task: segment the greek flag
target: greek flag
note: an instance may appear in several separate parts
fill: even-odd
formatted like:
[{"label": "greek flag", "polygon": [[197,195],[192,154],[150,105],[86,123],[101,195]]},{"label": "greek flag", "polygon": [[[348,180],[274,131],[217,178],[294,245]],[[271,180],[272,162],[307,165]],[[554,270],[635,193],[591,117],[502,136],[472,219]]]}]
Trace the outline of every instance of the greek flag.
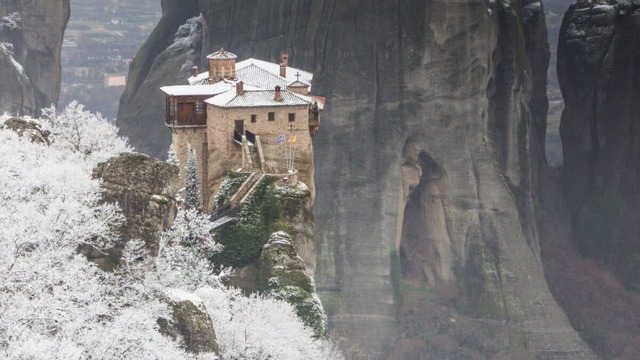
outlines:
[{"label": "greek flag", "polygon": [[280,144],[284,142],[285,142],[285,134],[283,134],[279,136],[275,141],[276,144]]}]

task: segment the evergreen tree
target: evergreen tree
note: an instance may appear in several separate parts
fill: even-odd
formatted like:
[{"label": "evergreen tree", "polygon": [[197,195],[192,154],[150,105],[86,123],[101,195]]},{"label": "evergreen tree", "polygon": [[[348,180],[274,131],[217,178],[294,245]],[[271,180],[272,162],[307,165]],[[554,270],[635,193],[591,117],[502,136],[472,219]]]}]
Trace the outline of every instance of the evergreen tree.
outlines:
[{"label": "evergreen tree", "polygon": [[202,207],[200,203],[200,195],[198,187],[197,164],[195,149],[194,151],[190,144],[188,148],[187,160],[185,168],[185,210],[193,209],[198,211],[202,211]]},{"label": "evergreen tree", "polygon": [[174,165],[179,165],[179,160],[177,157],[177,155],[173,146],[172,144],[167,154],[167,162]]}]

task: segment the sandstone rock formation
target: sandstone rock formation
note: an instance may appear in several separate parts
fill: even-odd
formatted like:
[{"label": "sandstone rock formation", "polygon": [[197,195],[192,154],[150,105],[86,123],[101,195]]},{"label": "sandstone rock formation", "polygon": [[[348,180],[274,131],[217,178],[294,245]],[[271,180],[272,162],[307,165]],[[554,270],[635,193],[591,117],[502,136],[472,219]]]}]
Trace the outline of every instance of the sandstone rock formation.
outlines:
[{"label": "sandstone rock formation", "polygon": [[156,257],[161,233],[172,223],[175,216],[175,210],[174,197],[177,190],[173,185],[178,174],[177,166],[156,160],[142,154],[132,153],[124,153],[118,156],[98,165],[94,170],[93,177],[103,181],[102,185],[104,189],[103,198],[105,202],[117,202],[121,208],[126,220],[119,231],[121,235],[121,239],[115,247],[109,250],[109,255],[106,260],[101,253],[92,253],[88,254],[90,258],[98,258],[107,268],[118,264],[124,244],[128,241],[134,239],[139,239],[145,242],[152,256]]},{"label": "sandstone rock formation", "polygon": [[185,84],[194,64],[200,56],[201,32],[199,21],[191,21],[190,26],[180,27],[186,24],[188,19],[199,16],[198,0],[162,0],[162,16],[158,25],[142,48],[138,51],[131,65],[126,88],[121,98],[117,122],[121,133],[129,138],[131,143],[137,151],[146,153],[158,158],[164,158],[171,142],[170,133],[164,124],[165,112],[165,98],[159,88],[164,85]]},{"label": "sandstone rock formation", "polygon": [[640,113],[640,104],[637,100],[640,95],[640,4],[636,1],[579,1],[571,6],[564,19],[559,41],[558,62],[558,73],[561,87],[566,104],[560,127],[563,143],[564,164],[561,172],[563,186],[570,208],[575,239],[582,254],[604,261],[631,289],[640,290],[637,272],[640,267],[636,257],[640,254],[640,243],[637,239],[640,224],[637,220],[640,213],[640,185],[637,180],[640,173],[640,128],[637,124]]},{"label": "sandstone rock formation", "polygon": [[317,295],[313,280],[305,271],[305,264],[296,252],[291,236],[285,232],[280,231],[272,234],[264,246],[257,266],[258,280],[258,288],[260,292],[286,301],[294,305],[297,314],[307,326],[313,330],[316,336],[321,337],[326,336],[326,315]]},{"label": "sandstone rock formation", "polygon": [[164,289],[159,298],[170,306],[172,313],[172,318],[162,318],[158,320],[161,333],[183,343],[186,350],[193,353],[214,353],[218,354],[218,347],[215,333],[211,319],[204,306],[201,299],[194,295],[177,289]]},{"label": "sandstone rock formation", "polygon": [[0,5],[0,70],[0,75],[3,80],[0,86],[0,110],[15,114],[38,116],[41,109],[57,103],[60,89],[61,71],[61,51],[63,36],[70,13],[70,0],[37,1],[33,0],[1,0]]},{"label": "sandstone rock formation", "polygon": [[[317,254],[316,283],[323,299],[335,299],[329,320],[334,339],[343,340],[352,359],[416,358],[419,353],[428,358],[491,358],[498,357],[590,359],[594,357],[572,328],[548,290],[541,268],[535,202],[543,151],[547,49],[542,8],[539,1],[419,0],[357,3],[334,0],[294,2],[276,0],[266,2],[202,0],[203,54],[224,45],[242,57],[276,58],[280,51],[289,51],[291,64],[314,71],[314,92],[329,96],[321,130],[314,140],[317,196],[315,205]],[[151,126],[162,126],[162,109],[153,123],[128,123],[128,135],[147,132]],[[132,74],[150,81],[166,81],[161,71]],[[152,140],[138,135],[133,143]],[[134,119],[134,112],[125,110],[124,116]],[[162,70],[160,56],[153,67]]]},{"label": "sandstone rock formation", "polygon": [[50,139],[49,141],[50,132],[47,130],[43,130],[38,122],[23,118],[19,117],[8,117],[0,127],[12,130],[19,134],[21,136],[29,136],[32,142],[41,143],[45,144],[50,145]]}]

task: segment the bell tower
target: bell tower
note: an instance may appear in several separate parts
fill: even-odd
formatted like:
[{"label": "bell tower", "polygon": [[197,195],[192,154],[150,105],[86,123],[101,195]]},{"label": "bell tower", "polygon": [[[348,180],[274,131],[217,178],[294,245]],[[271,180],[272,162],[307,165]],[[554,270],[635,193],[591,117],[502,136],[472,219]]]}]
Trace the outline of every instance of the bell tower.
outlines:
[{"label": "bell tower", "polygon": [[214,83],[223,79],[236,80],[236,63],[237,57],[235,54],[228,52],[221,48],[221,49],[207,56],[209,67],[209,82]]}]

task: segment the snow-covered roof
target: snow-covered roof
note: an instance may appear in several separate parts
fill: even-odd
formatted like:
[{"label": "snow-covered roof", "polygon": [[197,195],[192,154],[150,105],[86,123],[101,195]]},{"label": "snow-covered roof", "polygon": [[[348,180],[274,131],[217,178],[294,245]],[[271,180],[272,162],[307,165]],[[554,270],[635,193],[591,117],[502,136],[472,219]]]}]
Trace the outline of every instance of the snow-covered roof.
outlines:
[{"label": "snow-covered roof", "polygon": [[204,85],[209,84],[209,75],[208,70],[207,72],[203,72],[195,76],[190,76],[187,80],[190,85]]},{"label": "snow-covered roof", "polygon": [[225,51],[222,47],[220,50],[215,52],[208,55],[207,58],[208,59],[222,60],[237,59],[236,55],[230,52]]},{"label": "snow-covered roof", "polygon": [[285,90],[280,90],[282,99],[282,101],[275,101],[275,90],[246,90],[239,96],[234,89],[206,100],[207,103],[218,107],[228,108],[249,107],[291,106],[302,105],[309,105],[311,102],[309,97],[305,97]]},{"label": "snow-covered roof", "polygon": [[310,86],[310,85],[297,80],[296,81],[287,85],[287,87],[300,88],[305,88]]},{"label": "snow-covered roof", "polygon": [[[278,64],[252,58],[250,58],[236,63],[236,75],[237,79],[251,85],[266,89],[270,89],[280,85],[283,88],[290,84],[298,82],[308,85],[310,88],[313,77],[312,73],[293,67],[287,67],[285,78],[280,76],[280,65]],[[188,83],[192,85],[201,85],[208,84],[209,72],[205,71],[198,74],[187,79]],[[215,53],[208,56],[213,56]]]},{"label": "snow-covered roof", "polygon": [[272,89],[279,85],[281,88],[285,88],[288,84],[286,78],[281,77],[251,63],[250,65],[236,70],[236,76],[238,80],[242,81],[246,84],[252,85],[264,89]]},{"label": "snow-covered roof", "polygon": [[[275,75],[279,76],[280,70],[280,65],[276,63],[273,63],[253,58],[250,58],[236,63],[236,72],[242,69],[251,65],[254,65],[263,69]],[[313,74],[309,72],[293,67],[287,66],[286,75],[285,79],[287,84],[291,83],[297,80],[299,80],[305,83],[311,84],[313,78]],[[297,73],[300,75],[298,79]]]},{"label": "snow-covered roof", "polygon": [[223,80],[210,85],[182,85],[166,86],[159,88],[168,95],[173,96],[214,96],[225,92],[235,87],[235,82]]}]

